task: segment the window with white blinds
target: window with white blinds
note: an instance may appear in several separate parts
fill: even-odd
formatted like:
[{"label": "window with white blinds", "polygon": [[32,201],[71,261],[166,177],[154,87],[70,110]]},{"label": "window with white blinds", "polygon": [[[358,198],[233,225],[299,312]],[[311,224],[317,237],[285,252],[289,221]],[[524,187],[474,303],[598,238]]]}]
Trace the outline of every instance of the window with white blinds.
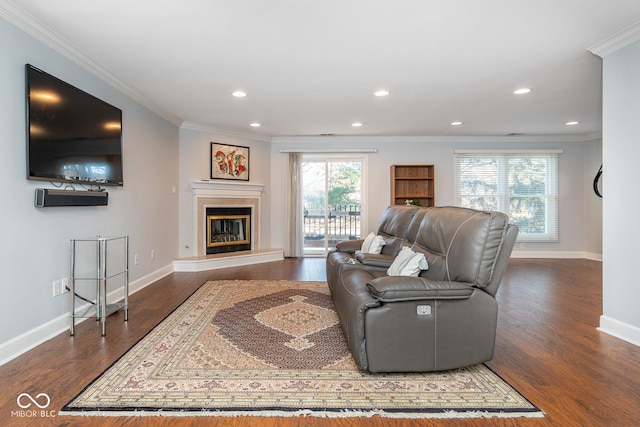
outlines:
[{"label": "window with white blinds", "polygon": [[561,151],[484,151],[455,151],[455,202],[457,206],[486,210],[500,211],[509,215],[510,222],[519,226],[518,241],[554,242],[558,240],[558,156]]}]

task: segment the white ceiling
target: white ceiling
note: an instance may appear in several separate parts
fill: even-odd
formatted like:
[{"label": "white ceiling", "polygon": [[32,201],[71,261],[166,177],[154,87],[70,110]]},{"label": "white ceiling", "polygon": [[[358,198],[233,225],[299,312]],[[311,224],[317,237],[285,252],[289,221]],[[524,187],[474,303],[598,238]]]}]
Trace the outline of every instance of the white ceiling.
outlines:
[{"label": "white ceiling", "polygon": [[[113,0],[100,2],[81,0],[0,0],[1,15],[43,34],[119,85],[131,89],[152,108],[180,123],[263,138],[323,134],[378,136],[413,136],[592,135],[601,132],[601,59],[586,50],[640,20],[640,0],[405,0]],[[511,92],[520,87],[531,87],[531,94],[516,96]],[[372,94],[381,88],[390,91],[390,95],[379,99]],[[230,94],[239,88],[249,94],[240,100]],[[573,119],[581,122],[576,126],[564,125]],[[355,121],[364,123],[359,129],[350,126]],[[465,123],[461,126],[450,126],[455,119]],[[248,126],[259,121],[261,128]]]}]

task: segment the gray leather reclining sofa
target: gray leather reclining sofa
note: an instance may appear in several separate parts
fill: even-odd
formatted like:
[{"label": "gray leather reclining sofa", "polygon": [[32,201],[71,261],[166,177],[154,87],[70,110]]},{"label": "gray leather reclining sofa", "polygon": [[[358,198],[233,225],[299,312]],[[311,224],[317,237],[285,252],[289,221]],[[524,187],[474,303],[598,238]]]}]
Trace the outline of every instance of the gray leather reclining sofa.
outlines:
[{"label": "gray leather reclining sofa", "polygon": [[[477,364],[493,359],[498,307],[495,296],[512,251],[518,231],[518,227],[509,224],[507,215],[497,212],[487,212],[455,207],[441,207],[389,206],[382,216],[377,233],[385,242],[380,254],[357,253],[363,240],[341,241],[335,250],[328,255],[326,264],[328,284],[353,357],[361,369],[373,372],[422,372],[448,370]],[[387,270],[400,250],[405,246],[424,254],[429,266],[417,276],[387,276]]]}]

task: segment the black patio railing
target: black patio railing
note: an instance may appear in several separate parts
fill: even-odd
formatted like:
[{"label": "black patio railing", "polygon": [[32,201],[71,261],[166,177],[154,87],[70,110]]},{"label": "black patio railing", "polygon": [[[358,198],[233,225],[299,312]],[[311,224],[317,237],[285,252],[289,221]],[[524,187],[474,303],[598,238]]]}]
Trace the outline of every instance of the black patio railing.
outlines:
[{"label": "black patio railing", "polygon": [[360,228],[361,216],[360,205],[333,205],[328,207],[328,212],[326,212],[324,206],[305,205],[304,212],[304,243],[305,247],[323,247],[326,235],[330,246],[342,240],[352,240],[360,238]]}]

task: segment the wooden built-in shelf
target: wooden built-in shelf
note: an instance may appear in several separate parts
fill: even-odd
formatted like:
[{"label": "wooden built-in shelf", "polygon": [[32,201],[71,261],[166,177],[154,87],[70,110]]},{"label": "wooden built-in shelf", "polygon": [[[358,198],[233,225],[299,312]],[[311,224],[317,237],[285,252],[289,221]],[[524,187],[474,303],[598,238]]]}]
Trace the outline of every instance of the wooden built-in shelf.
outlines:
[{"label": "wooden built-in shelf", "polygon": [[435,198],[434,165],[416,164],[411,165],[391,165],[391,199],[390,203],[393,205],[405,205],[407,200],[412,200],[421,206],[434,206]]}]

